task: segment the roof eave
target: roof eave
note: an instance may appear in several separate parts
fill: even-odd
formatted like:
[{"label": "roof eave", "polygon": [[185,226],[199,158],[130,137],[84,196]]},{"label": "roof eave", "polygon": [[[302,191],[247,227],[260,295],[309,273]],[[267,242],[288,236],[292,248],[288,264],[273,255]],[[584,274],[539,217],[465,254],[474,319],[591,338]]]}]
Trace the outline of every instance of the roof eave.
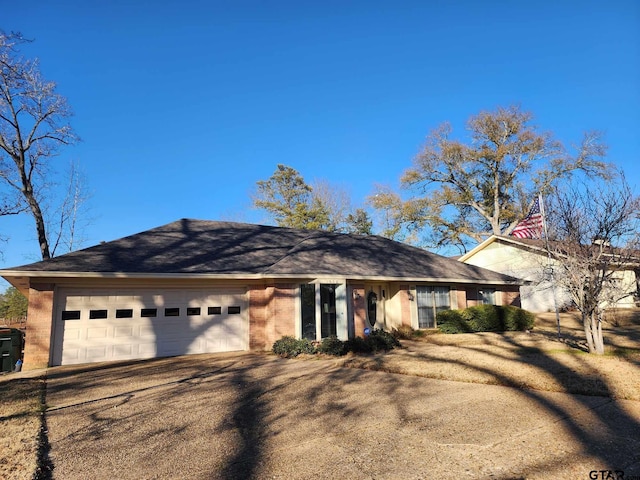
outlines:
[{"label": "roof eave", "polygon": [[343,278],[353,281],[405,282],[422,282],[452,284],[482,284],[505,285],[523,285],[524,280],[516,279],[510,280],[488,279],[475,279],[448,277],[392,276],[360,275],[346,275],[342,273],[315,273],[307,272],[279,274],[247,273],[157,273],[123,272],[69,272],[59,271],[53,272],[45,271],[0,270],[0,275],[15,286],[11,279],[26,278],[71,278],[120,279],[124,278],[133,279],[191,279],[214,280],[256,280],[310,278]]}]

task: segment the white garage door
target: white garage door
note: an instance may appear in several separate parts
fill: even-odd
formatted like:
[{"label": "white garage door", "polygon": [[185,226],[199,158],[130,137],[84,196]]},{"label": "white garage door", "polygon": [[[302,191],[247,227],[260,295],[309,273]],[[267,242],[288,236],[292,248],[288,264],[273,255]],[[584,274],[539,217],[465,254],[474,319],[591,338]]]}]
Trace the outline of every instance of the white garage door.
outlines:
[{"label": "white garage door", "polygon": [[180,289],[167,289],[161,290],[139,289],[118,290],[110,289],[65,289],[57,293],[56,322],[54,342],[53,365],[61,365],[116,360],[137,359],[197,353],[206,353],[245,350],[248,344],[248,323],[247,296],[244,290]]}]

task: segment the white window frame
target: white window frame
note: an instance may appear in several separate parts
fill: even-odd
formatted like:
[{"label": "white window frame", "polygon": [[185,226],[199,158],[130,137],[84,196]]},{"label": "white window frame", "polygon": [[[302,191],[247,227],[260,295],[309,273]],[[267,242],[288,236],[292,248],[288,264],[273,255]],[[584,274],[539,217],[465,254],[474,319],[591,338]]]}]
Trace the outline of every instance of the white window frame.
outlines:
[{"label": "white window frame", "polygon": [[348,340],[347,301],[347,288],[346,279],[342,278],[318,278],[307,282],[301,281],[297,289],[296,322],[296,338],[303,338],[302,325],[301,285],[302,284],[313,284],[315,288],[315,305],[316,341],[322,341],[322,316],[321,293],[320,285],[336,285],[335,293],[336,309],[336,334],[337,338],[343,341]]}]

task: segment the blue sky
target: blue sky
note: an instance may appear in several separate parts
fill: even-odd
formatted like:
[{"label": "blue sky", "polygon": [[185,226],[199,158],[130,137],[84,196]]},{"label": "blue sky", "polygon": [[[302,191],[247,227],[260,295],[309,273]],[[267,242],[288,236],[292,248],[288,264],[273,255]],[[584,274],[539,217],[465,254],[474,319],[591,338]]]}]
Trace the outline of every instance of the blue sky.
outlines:
[{"label": "blue sky", "polygon": [[[68,99],[75,113],[72,124],[83,141],[54,160],[64,167],[72,160],[79,162],[91,194],[91,224],[86,233],[86,246],[115,239],[185,217],[265,223],[264,214],[251,208],[251,194],[257,181],[269,178],[279,162],[296,168],[309,183],[321,178],[349,190],[354,206],[361,205],[377,183],[395,186],[430,131],[446,120],[461,134],[470,114],[516,103],[535,114],[535,123],[568,144],[579,142],[584,130],[602,130],[610,147],[608,159],[624,169],[631,184],[640,185],[640,2],[630,1],[320,1],[104,1],[62,0],[54,2],[3,2],[0,29],[20,32],[36,41],[22,51],[40,58],[42,71]],[[3,268],[38,260],[38,249],[30,217],[0,219],[0,233],[10,238],[1,246]]]}]

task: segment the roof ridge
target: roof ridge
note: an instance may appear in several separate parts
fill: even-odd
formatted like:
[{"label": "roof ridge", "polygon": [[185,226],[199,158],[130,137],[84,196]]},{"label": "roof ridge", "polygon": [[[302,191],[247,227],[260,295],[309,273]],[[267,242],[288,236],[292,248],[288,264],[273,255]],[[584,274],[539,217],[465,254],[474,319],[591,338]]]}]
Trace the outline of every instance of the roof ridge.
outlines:
[{"label": "roof ridge", "polygon": [[287,251],[287,252],[270,265],[262,270],[262,274],[268,273],[268,271],[274,267],[279,263],[285,260],[290,254],[296,250],[298,246],[307,241],[315,234],[316,237],[320,236],[318,230],[309,230],[309,234],[304,236],[301,240],[296,243],[290,248]]}]

